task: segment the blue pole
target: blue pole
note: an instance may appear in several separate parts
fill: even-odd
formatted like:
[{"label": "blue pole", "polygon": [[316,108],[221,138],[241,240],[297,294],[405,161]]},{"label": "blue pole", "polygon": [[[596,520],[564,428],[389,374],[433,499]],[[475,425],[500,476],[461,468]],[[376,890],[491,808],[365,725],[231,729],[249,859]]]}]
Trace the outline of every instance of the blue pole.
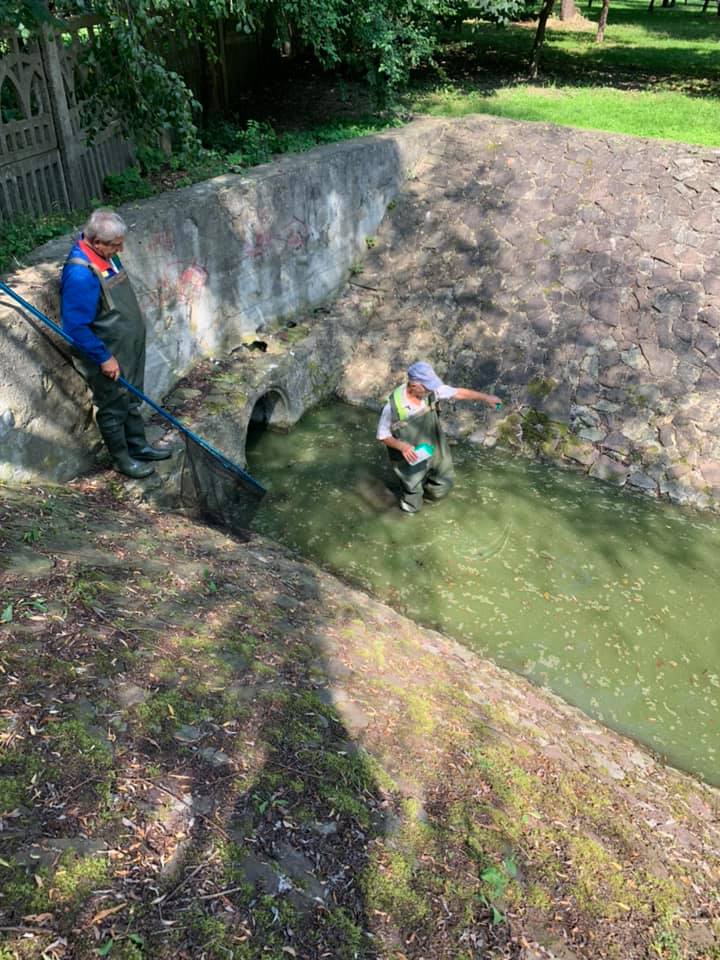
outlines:
[{"label": "blue pole", "polygon": [[[161,416],[217,460],[227,469],[239,477],[250,486],[262,497],[267,490],[248,473],[203,439],[185,426],[170,413],[155,402],[121,376],[116,381],[131,393],[147,404]],[[8,295],[32,315],[51,329],[66,342],[75,349],[83,353],[72,338],[60,327],[6,284],[0,280],[0,289]]]}]

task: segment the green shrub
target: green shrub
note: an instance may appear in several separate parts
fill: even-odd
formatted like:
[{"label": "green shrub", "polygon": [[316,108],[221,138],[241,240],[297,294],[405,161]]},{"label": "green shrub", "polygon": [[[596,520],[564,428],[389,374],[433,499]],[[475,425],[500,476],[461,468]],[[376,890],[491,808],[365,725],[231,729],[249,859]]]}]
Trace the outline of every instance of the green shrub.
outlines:
[{"label": "green shrub", "polygon": [[6,271],[17,266],[23,266],[19,258],[48,241],[71,231],[83,217],[82,213],[71,214],[60,212],[39,217],[23,216],[3,222],[0,234],[0,270]]},{"label": "green shrub", "polygon": [[134,166],[116,174],[107,174],[104,179],[103,184],[106,197],[111,202],[118,205],[129,201],[149,197],[155,192],[149,182],[142,177],[139,167]]}]

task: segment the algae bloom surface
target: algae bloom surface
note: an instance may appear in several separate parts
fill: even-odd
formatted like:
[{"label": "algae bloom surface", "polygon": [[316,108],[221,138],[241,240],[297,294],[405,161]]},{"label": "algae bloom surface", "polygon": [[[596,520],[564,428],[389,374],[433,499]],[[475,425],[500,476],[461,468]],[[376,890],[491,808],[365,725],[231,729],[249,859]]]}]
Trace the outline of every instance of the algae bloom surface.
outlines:
[{"label": "algae bloom surface", "polygon": [[374,438],[376,415],[338,403],[315,409],[288,435],[261,432],[248,439],[248,468],[270,491],[254,522],[255,529],[293,547],[306,556],[375,594],[407,615],[452,636],[486,657],[552,690],[612,728],[640,740],[671,763],[720,785],[720,591],[718,584],[720,521],[611,488],[577,475],[464,444],[453,447],[457,484],[449,499],[414,516],[401,514],[387,485],[393,482],[383,448]]}]

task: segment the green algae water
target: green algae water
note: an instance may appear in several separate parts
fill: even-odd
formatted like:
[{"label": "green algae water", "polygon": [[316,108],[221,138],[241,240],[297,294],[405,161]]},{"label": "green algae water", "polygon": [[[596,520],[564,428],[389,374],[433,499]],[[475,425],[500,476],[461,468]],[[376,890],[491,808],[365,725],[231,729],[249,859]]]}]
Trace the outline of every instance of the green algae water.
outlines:
[{"label": "green algae water", "polygon": [[253,523],[254,529],[282,542],[384,600],[408,616],[452,636],[480,654],[552,690],[607,725],[648,745],[666,760],[714,784],[720,784],[720,563],[720,521],[622,492],[577,475],[464,444],[453,447],[457,485],[448,499],[415,515],[403,515],[387,485],[393,482],[383,447],[374,439],[377,417],[366,410],[335,404],[313,410],[288,436],[263,431],[248,438],[248,468],[270,491]]}]

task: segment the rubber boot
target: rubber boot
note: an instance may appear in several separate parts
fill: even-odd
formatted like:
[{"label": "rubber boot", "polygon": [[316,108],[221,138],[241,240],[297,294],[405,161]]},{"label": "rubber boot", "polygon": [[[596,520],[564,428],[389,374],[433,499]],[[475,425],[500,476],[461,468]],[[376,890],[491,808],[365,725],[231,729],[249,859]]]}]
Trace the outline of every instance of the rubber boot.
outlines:
[{"label": "rubber boot", "polygon": [[154,468],[148,464],[138,462],[129,453],[123,424],[104,425],[101,429],[101,434],[112,459],[114,468],[119,472],[129,477],[136,479],[146,478],[154,472]]},{"label": "rubber boot", "polygon": [[133,459],[143,461],[158,461],[170,458],[172,451],[166,448],[159,448],[149,445],[146,439],[144,421],[137,409],[131,408],[125,421],[124,430],[128,452]]}]

